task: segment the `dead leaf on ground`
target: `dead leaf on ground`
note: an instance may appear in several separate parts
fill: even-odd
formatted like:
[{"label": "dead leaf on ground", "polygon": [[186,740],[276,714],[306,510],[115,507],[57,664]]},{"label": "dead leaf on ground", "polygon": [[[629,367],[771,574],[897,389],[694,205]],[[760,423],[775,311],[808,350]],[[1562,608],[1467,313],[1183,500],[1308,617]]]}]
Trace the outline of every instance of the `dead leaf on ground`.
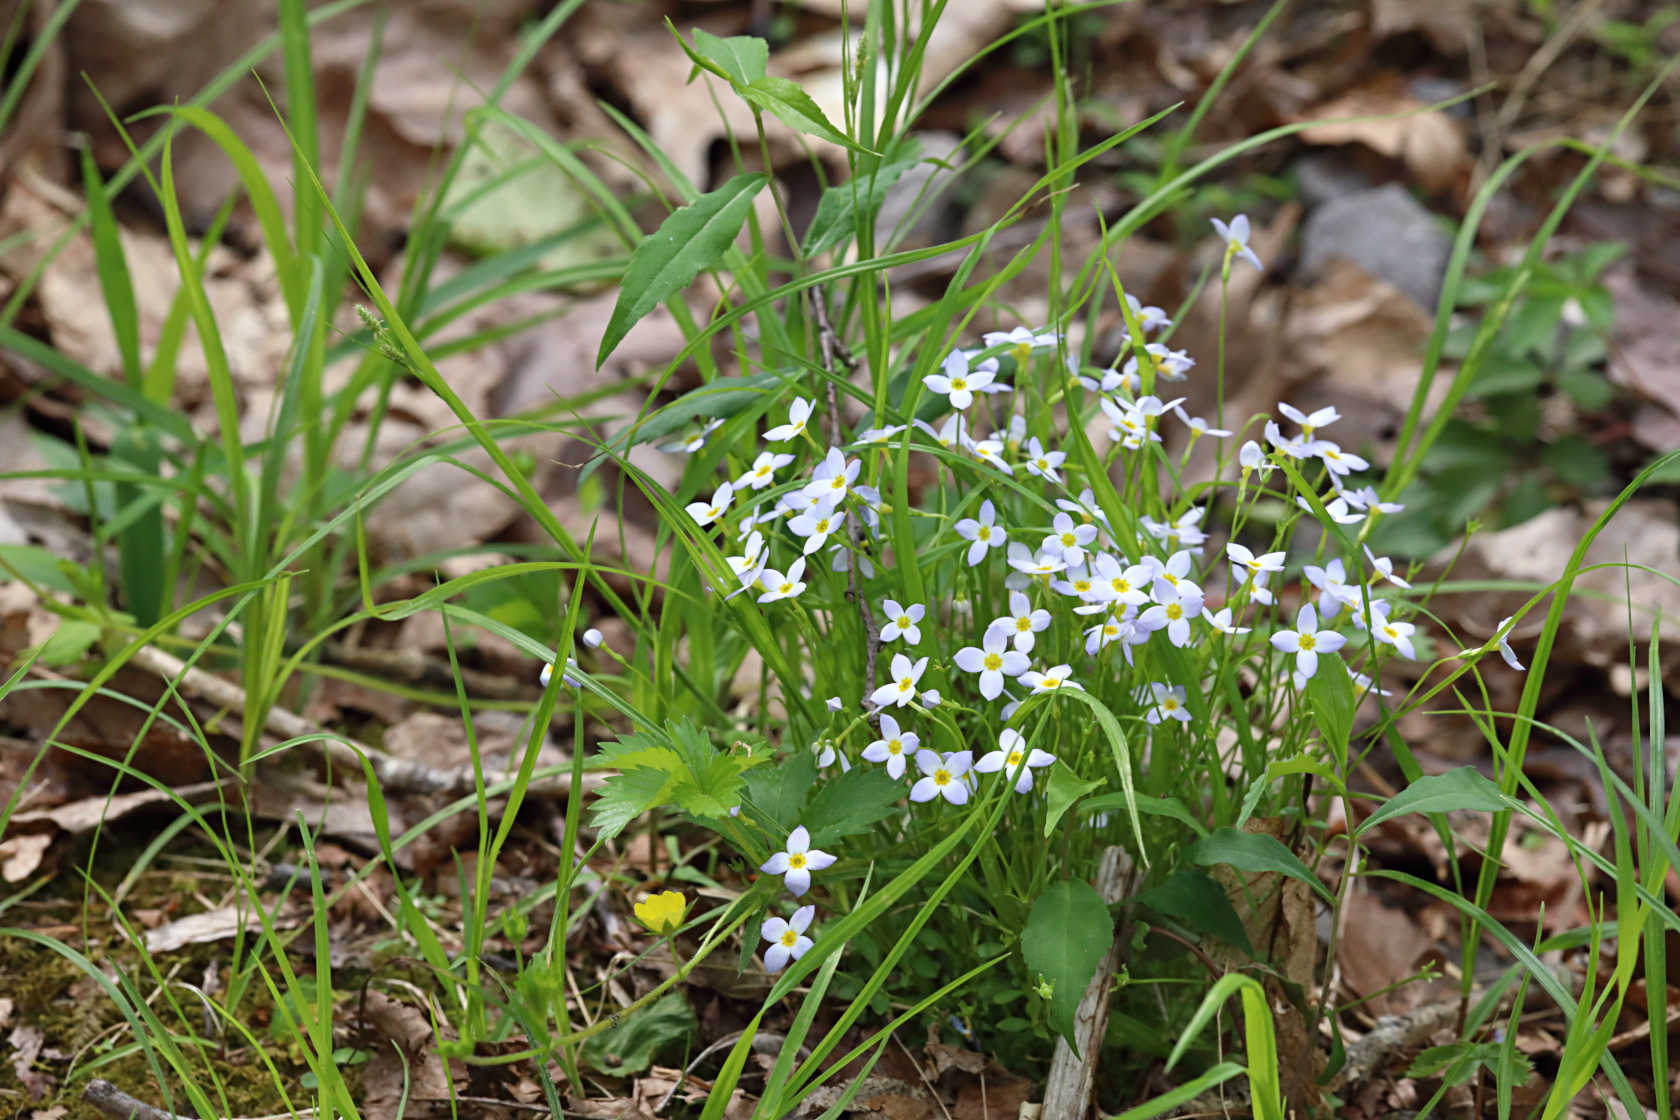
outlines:
[{"label": "dead leaf on ground", "polygon": [[1382,74],[1328,101],[1312,107],[1297,118],[1301,122],[1314,122],[1297,135],[1304,143],[1321,145],[1362,144],[1402,163],[1427,191],[1434,193],[1450,190],[1467,175],[1470,161],[1460,125],[1440,110],[1426,109],[1424,103],[1407,92],[1402,77],[1396,74]]},{"label": "dead leaf on ground", "polygon": [[[224,906],[187,916],[146,931],[144,940],[147,952],[155,954],[173,951],[194,944],[209,943],[234,937],[241,932],[254,932],[262,929],[262,922],[255,908],[261,903],[248,902],[243,905]],[[270,916],[270,927],[277,929],[294,928],[304,922],[303,914],[276,914]]]},{"label": "dead leaf on ground", "polygon": [[13,1048],[10,1063],[14,1074],[34,1100],[39,1100],[50,1094],[57,1084],[57,1078],[49,1073],[32,1068],[34,1064],[43,1054],[45,1047],[45,1036],[40,1028],[29,1024],[19,1024],[8,1034],[8,1041]]},{"label": "dead leaf on ground", "polygon": [[[1680,589],[1659,573],[1673,572],[1680,555],[1680,527],[1676,524],[1673,503],[1655,499],[1635,499],[1624,505],[1588,548],[1583,569],[1577,574],[1560,633],[1559,652],[1577,651],[1587,663],[1603,667],[1627,661],[1627,604],[1632,604],[1634,634],[1648,634],[1653,616],[1660,612],[1662,641],[1666,646],[1680,638]],[[1481,573],[1540,586],[1549,584],[1563,573],[1571,555],[1610,503],[1596,499],[1579,509],[1553,508],[1517,527],[1473,537],[1468,549]],[[1481,625],[1490,626],[1528,598],[1527,592],[1479,597],[1477,606],[1466,605],[1466,613],[1487,614]]]},{"label": "dead leaf on ground", "polygon": [[1378,1016],[1396,1012],[1396,996],[1405,997],[1406,991],[1378,994],[1412,974],[1423,956],[1434,946],[1433,938],[1414,920],[1411,912],[1384,905],[1366,884],[1356,881],[1346,899],[1341,933],[1337,946],[1337,961],[1344,983],[1358,997],[1370,997],[1370,1012]]},{"label": "dead leaf on ground", "polygon": [[378,990],[369,989],[361,1005],[362,1025],[373,1033],[372,1054],[363,1072],[364,1114],[375,1120],[401,1120],[401,1103],[420,1100],[443,1101],[451,1097],[450,1075],[437,1051],[431,1017],[423,1010],[395,999]]}]

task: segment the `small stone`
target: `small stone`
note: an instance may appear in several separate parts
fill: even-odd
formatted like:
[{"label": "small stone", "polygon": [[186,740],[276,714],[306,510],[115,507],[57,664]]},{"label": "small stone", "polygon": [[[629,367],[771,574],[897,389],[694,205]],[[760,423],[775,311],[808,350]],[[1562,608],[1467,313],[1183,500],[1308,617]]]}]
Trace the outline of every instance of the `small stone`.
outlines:
[{"label": "small stone", "polygon": [[1398,184],[1390,184],[1379,188],[1350,192],[1334,198],[1315,208],[1304,223],[1301,265],[1310,276],[1319,272],[1329,259],[1339,255],[1404,292],[1428,311],[1433,311],[1439,298],[1452,241],[1435,216]]}]

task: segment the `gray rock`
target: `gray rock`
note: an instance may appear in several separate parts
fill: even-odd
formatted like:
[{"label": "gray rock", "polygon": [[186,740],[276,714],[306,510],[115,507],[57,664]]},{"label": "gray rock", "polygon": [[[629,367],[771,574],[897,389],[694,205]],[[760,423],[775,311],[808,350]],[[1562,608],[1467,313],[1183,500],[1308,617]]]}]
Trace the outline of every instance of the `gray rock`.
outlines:
[{"label": "gray rock", "polygon": [[1309,276],[1317,273],[1331,257],[1341,256],[1406,293],[1428,311],[1435,311],[1453,241],[1432,213],[1396,183],[1339,195],[1312,209],[1303,227],[1302,267]]}]

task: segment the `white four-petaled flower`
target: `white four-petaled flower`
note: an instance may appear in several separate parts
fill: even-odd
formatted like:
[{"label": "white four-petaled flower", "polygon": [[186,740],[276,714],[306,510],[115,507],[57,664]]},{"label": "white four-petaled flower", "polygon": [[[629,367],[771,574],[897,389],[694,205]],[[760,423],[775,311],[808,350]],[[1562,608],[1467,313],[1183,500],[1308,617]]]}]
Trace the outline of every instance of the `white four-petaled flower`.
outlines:
[{"label": "white four-petaled flower", "polygon": [[1295,630],[1279,630],[1271,635],[1270,642],[1278,651],[1296,654],[1296,670],[1303,679],[1311,679],[1316,673],[1319,655],[1333,653],[1345,644],[1345,638],[1335,631],[1318,631],[1318,618],[1312,604],[1303,604],[1298,612]]},{"label": "white four-petaled flower", "polygon": [[973,769],[981,774],[1001,771],[1007,775],[1014,775],[1019,771],[1014,783],[1015,791],[1022,794],[1030,792],[1033,787],[1032,769],[1045,767],[1055,763],[1055,756],[1037,748],[1028,749],[1020,732],[1013,729],[1006,729],[999,735],[999,748],[974,761]]},{"label": "white four-petaled flower", "polygon": [[889,598],[883,601],[882,608],[887,621],[881,632],[881,640],[887,642],[894,641],[902,637],[911,645],[920,644],[921,634],[919,623],[925,615],[926,607],[922,604],[912,604],[907,608],[902,606],[895,600]]},{"label": "white four-petaled flower", "polygon": [[995,508],[990,499],[982,501],[977,518],[967,518],[957,521],[953,527],[959,536],[971,542],[967,555],[967,562],[972,567],[978,565],[989,549],[1002,546],[1007,540],[1007,532],[995,523]]},{"label": "white four-petaled flower", "polygon": [[1030,667],[1030,662],[1025,654],[1009,648],[1010,631],[1002,624],[1007,620],[999,620],[987,628],[980,647],[964,647],[955,654],[954,661],[958,668],[965,672],[978,674],[980,692],[985,699],[994,700],[1002,691],[1005,677],[1018,677]]},{"label": "white four-petaled flower", "polygon": [[996,370],[995,363],[984,362],[971,371],[968,355],[959,350],[948,354],[942,363],[940,373],[926,375],[922,381],[931,392],[947,396],[951,407],[959,412],[968,408],[973,404],[975,392],[984,390],[992,384]]},{"label": "white four-petaled flower", "polygon": [[1264,267],[1258,257],[1249,246],[1250,224],[1246,214],[1237,214],[1228,225],[1217,217],[1210,220],[1218,235],[1226,242],[1226,258],[1239,257],[1249,262],[1258,270],[1263,271]]},{"label": "white four-petaled flower", "polygon": [[919,747],[919,736],[912,732],[902,730],[896,719],[887,713],[880,716],[881,738],[874,741],[863,750],[862,756],[865,760],[884,763],[890,777],[896,780],[902,777],[906,768],[906,757],[914,757]]},{"label": "white four-petaled flower", "polygon": [[787,423],[769,429],[764,436],[765,440],[772,443],[783,442],[796,438],[805,432],[807,423],[813,411],[813,401],[803,398],[796,398],[791,404]]},{"label": "white four-petaled flower", "polygon": [[772,944],[764,953],[766,971],[773,973],[781,971],[790,961],[797,960],[814,945],[812,939],[804,934],[814,918],[815,908],[812,904],[797,909],[790,919],[785,920],[778,916],[769,917],[761,927],[762,936]]},{"label": "white four-petaled flower", "polygon": [[870,699],[878,706],[894,705],[903,707],[916,699],[918,681],[926,669],[929,659],[925,656],[914,662],[905,654],[896,654],[891,664],[891,678],[888,683],[877,688]]},{"label": "white four-petaled flower", "polygon": [[825,869],[835,862],[836,856],[810,847],[809,831],[803,826],[798,826],[789,834],[784,850],[774,854],[759,868],[763,872],[773,875],[782,875],[787,888],[796,898],[806,892],[811,882],[811,871]]},{"label": "white four-petaled flower", "polygon": [[940,795],[955,806],[965,804],[969,798],[969,772],[972,767],[972,753],[965,750],[942,756],[932,750],[920,750],[916,756],[916,762],[923,775],[914,785],[909,796],[912,802],[926,802]]}]

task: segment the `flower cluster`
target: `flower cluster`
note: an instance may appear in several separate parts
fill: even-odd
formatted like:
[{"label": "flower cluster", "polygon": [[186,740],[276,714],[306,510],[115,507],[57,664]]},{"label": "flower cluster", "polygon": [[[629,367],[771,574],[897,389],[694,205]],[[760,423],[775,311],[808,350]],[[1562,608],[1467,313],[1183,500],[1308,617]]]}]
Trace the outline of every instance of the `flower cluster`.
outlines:
[{"label": "flower cluster", "polygon": [[[1081,368],[1056,330],[986,333],[979,348],[951,350],[898,401],[903,425],[877,417],[849,438],[819,439],[815,401],[797,397],[732,476],[685,508],[696,530],[721,536],[727,599],[742,596],[814,633],[814,618],[861,594],[872,622],[871,679],[850,701],[831,696],[828,719],[848,724],[817,742],[820,765],[850,767],[845,739],[864,728],[873,735],[860,757],[900,783],[910,805],[967,805],[992,773],[1022,796],[1035,793],[1035,773],[1056,763],[1056,755],[1028,741],[1015,716],[1087,687],[1134,704],[1131,716],[1152,734],[1175,735],[1207,711],[1209,660],[1183,651],[1256,659],[1263,680],[1276,674],[1301,691],[1329,660],[1363,649],[1371,655],[1352,678],[1360,691],[1371,690],[1381,656],[1418,657],[1418,634],[1393,561],[1372,553],[1303,564],[1293,584],[1287,549],[1229,539],[1210,550],[1208,508],[1184,499],[1144,502],[1142,486],[1118,503],[1110,479],[1151,477],[1143,468],[1164,458],[1163,426],[1177,423],[1187,442],[1233,437],[1158,388],[1188,378],[1196,361],[1164,341],[1170,317],[1127,297],[1128,328],[1139,332],[1109,369]],[[1251,481],[1265,482],[1280,463],[1323,490],[1284,495],[1306,512],[1362,535],[1370,520],[1402,509],[1356,479],[1371,465],[1324,434],[1341,418],[1334,406],[1305,411],[1280,401],[1277,416],[1236,451],[1238,507]],[[882,493],[906,450],[927,455],[958,481],[954,508],[915,509],[918,551],[946,560],[941,597],[911,602],[900,585],[878,587],[876,564],[891,556]],[[1043,360],[1051,381],[1066,389],[1068,413],[1108,422],[1102,474],[1091,471],[1085,445],[1059,442],[1037,397],[1007,383]],[[816,848],[802,825],[762,867],[799,899],[835,857]],[[763,922],[766,967],[775,972],[810,948],[813,904]],[[1241,215],[1214,227],[1226,243],[1225,268],[1238,258],[1260,268]],[[935,685],[954,689],[955,719],[923,720],[944,701]],[[1514,665],[1505,620],[1497,636],[1501,655]],[[803,448],[809,471],[789,478]]]}]

